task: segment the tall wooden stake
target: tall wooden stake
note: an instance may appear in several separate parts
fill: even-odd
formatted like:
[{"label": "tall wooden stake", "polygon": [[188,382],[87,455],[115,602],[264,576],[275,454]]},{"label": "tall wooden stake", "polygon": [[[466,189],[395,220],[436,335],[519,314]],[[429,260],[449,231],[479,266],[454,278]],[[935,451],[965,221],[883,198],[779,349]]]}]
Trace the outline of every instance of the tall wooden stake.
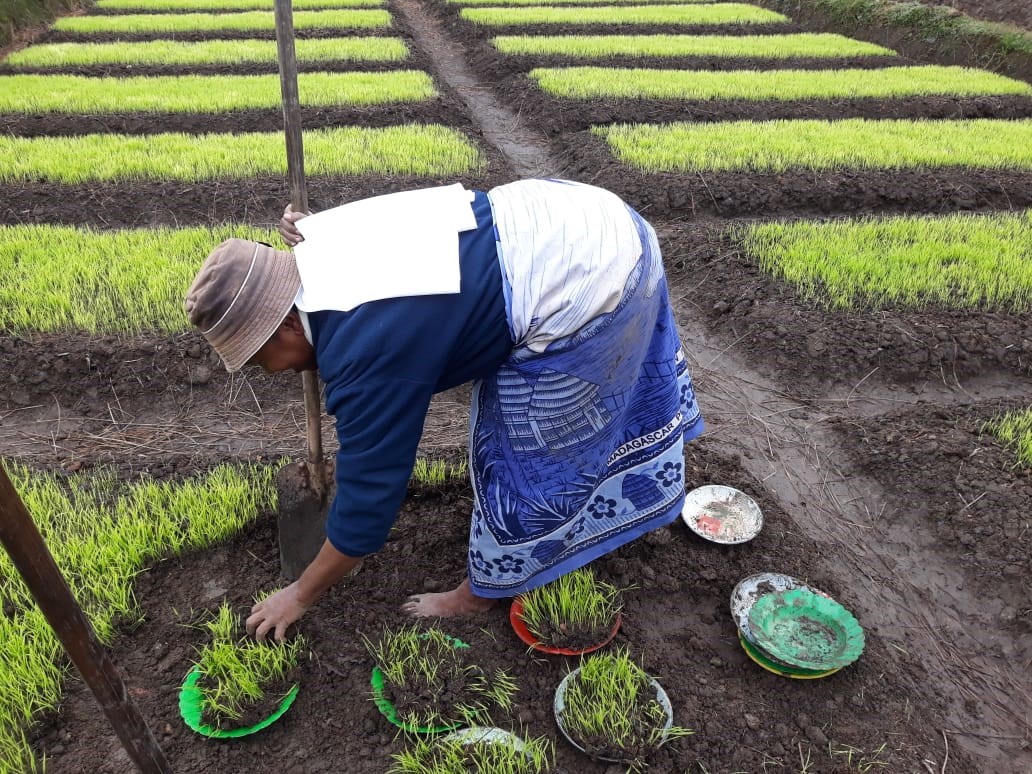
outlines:
[{"label": "tall wooden stake", "polygon": [[99,641],[91,625],[76,601],[40,534],[4,469],[0,465],[0,540],[71,660],[94,695],[136,767],[144,774],[171,774],[171,767],[135,705],[129,697],[125,686],[106,650]]},{"label": "tall wooden stake", "polygon": [[[297,79],[297,68],[294,41],[291,0],[275,0],[275,20],[288,166],[292,207],[295,212],[308,212],[308,200],[304,169],[304,158]],[[317,374],[313,371],[305,371],[302,375],[307,437],[307,459],[312,487],[322,495],[326,487],[321,430],[321,409]]]}]

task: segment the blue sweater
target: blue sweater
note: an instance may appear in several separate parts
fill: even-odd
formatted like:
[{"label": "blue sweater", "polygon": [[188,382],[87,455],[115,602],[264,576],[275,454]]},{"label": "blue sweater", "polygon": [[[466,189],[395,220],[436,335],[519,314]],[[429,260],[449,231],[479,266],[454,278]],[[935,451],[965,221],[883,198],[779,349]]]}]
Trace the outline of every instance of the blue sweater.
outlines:
[{"label": "blue sweater", "polygon": [[348,556],[361,557],[382,548],[405,494],[432,394],[494,373],[512,349],[489,200],[479,191],[473,204],[478,228],[460,234],[461,293],[457,294],[397,298],[365,303],[348,312],[326,311],[308,314],[320,377],[326,382],[325,407],[335,418],[340,447],[336,461],[336,496],[327,519],[326,534],[333,547]]}]

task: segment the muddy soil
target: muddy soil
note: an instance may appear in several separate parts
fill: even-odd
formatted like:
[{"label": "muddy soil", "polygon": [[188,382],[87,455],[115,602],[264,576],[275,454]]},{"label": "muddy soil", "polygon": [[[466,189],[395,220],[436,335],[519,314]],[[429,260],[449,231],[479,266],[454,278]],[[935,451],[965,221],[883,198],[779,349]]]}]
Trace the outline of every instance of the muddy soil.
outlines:
[{"label": "muddy soil", "polygon": [[[192,134],[281,131],[283,123],[282,108],[276,108],[218,112],[206,115],[171,112],[101,113],[88,115],[72,113],[52,113],[33,115],[0,115],[0,122],[10,134],[29,137],[40,136],[71,136],[91,133],[152,134],[156,125],[164,132],[181,132]],[[379,128],[412,123],[433,123],[450,124],[457,111],[457,104],[444,96],[430,101],[370,106],[349,106],[302,109],[301,118],[305,131],[349,125]]]},{"label": "muddy soil", "polygon": [[[638,586],[627,594],[624,624],[615,643],[627,645],[661,681],[672,699],[676,721],[697,732],[664,748],[653,761],[655,771],[758,771],[779,766],[791,771],[808,759],[813,772],[847,771],[847,755],[883,762],[889,772],[922,772],[922,760],[942,761],[944,751],[936,702],[916,661],[871,636],[860,662],[822,681],[792,681],[766,673],[746,658],[737,642],[727,603],[732,589],[744,574],[773,569],[804,576],[864,617],[864,605],[840,579],[812,570],[823,548],[801,537],[788,516],[735,461],[703,442],[692,445],[687,457],[690,485],[719,481],[743,488],[758,499],[767,517],[765,530],[752,544],[723,548],[697,540],[680,522],[638,541],[596,563],[600,575],[618,584]],[[383,772],[403,742],[369,700],[370,661],[359,638],[405,622],[398,609],[407,592],[443,589],[463,576],[470,490],[460,485],[445,491],[412,493],[386,547],[345,588],[332,591],[303,620],[301,629],[311,642],[312,658],[302,665],[301,694],[287,716],[262,734],[237,742],[213,742],[192,734],[177,716],[176,695],[199,640],[196,631],[183,626],[186,612],[216,607],[224,596],[243,610],[255,589],[275,587],[278,565],[272,518],[266,517],[245,536],[219,550],[163,563],[140,577],[136,587],[147,621],[114,644],[114,659],[127,676],[130,692],[179,772],[250,772],[260,755],[263,769],[293,772]],[[559,657],[529,656],[507,623],[507,609],[501,605],[478,619],[441,624],[446,631],[471,643],[483,668],[510,668],[520,683],[518,706],[510,717],[497,720],[524,725],[528,734],[558,737],[551,712],[552,693],[572,662]],[[72,680],[58,715],[37,731],[36,744],[48,754],[49,771],[121,774],[128,767],[123,753],[81,684]],[[561,742],[557,744],[559,771],[570,773],[608,771]],[[962,753],[950,751],[955,771],[976,771]]]},{"label": "muddy soil", "polygon": [[1003,652],[1004,657],[1028,664],[1032,654],[1032,570],[1032,530],[1027,504],[1032,503],[1032,475],[1016,463],[1015,456],[984,429],[985,423],[1005,412],[1027,409],[1021,401],[996,401],[986,404],[946,408],[926,405],[894,412],[874,420],[837,421],[836,427],[842,434],[844,444],[859,468],[882,483],[893,496],[893,509],[884,518],[922,521],[929,526],[938,543],[930,550],[958,549],[956,557],[970,581],[982,595],[1001,601],[1000,625],[1022,633],[1017,640],[1018,652]]},{"label": "muddy soil", "polygon": [[837,384],[851,384],[875,374],[880,384],[901,384],[941,379],[945,373],[954,379],[1005,368],[1019,379],[1032,375],[1032,315],[935,308],[915,310],[882,305],[877,311],[829,310],[799,297],[789,285],[770,279],[728,234],[729,222],[694,222],[663,231],[668,239],[663,248],[671,279],[672,295],[727,340],[739,342],[736,350],[777,379],[796,396],[822,394]]},{"label": "muddy soil", "polygon": [[[728,222],[694,221],[695,216],[956,211],[1017,208],[1032,205],[1032,174],[974,171],[680,176],[631,173],[584,131],[591,107],[562,106],[562,116],[528,93],[499,86],[527,66],[522,59],[487,70],[461,57],[501,31],[461,24],[450,6],[397,0],[397,21],[457,109],[449,124],[482,139],[488,166],[462,183],[486,188],[533,169],[610,187],[647,215],[660,229],[674,298],[710,431],[688,449],[689,484],[724,483],[747,490],[765,509],[766,530],[750,545],[722,548],[700,542],[679,523],[597,562],[601,576],[621,585],[634,584],[618,640],[640,654],[674,699],[675,721],[698,732],[661,752],[654,771],[962,772],[1023,770],[1030,759],[1027,702],[1027,609],[1015,568],[1027,576],[1027,478],[998,464],[998,450],[973,429],[990,409],[965,391],[977,379],[993,381],[998,405],[1028,405],[1015,397],[1027,383],[1032,335],[1029,316],[887,310],[854,316],[817,309],[760,273],[721,236]],[[115,658],[177,771],[383,772],[402,743],[368,700],[369,662],[358,637],[404,621],[397,608],[408,591],[447,589],[463,576],[470,495],[468,488],[411,492],[388,546],[346,588],[333,590],[302,623],[313,644],[298,703],[284,719],[259,737],[221,744],[193,736],[177,718],[175,696],[198,641],[183,612],[216,606],[223,595],[245,610],[254,590],[279,584],[274,515],[218,551],[162,563],[141,576],[137,590],[148,620],[114,644]],[[0,453],[73,470],[108,461],[128,477],[145,471],[168,479],[225,460],[271,460],[300,451],[304,420],[293,381],[224,374],[195,336],[110,338],[0,337]],[[742,654],[727,609],[730,591],[743,576],[768,569],[806,578],[848,605],[868,627],[869,646],[861,662],[824,681],[791,681],[763,672]],[[103,227],[236,221],[274,223],[288,195],[284,179],[64,187],[38,183],[0,187],[0,215],[5,221],[82,223]],[[488,668],[509,666],[524,686],[513,722],[557,739],[549,707],[566,665],[562,659],[526,656],[500,607],[477,621],[446,623],[446,630],[472,643]],[[35,734],[52,772],[127,772],[129,763],[82,685],[72,680],[62,707]],[[310,180],[313,209],[351,199],[453,180],[359,177]],[[466,394],[446,396],[423,437],[448,460],[463,459]],[[608,772],[559,742],[559,766],[563,772]],[[676,28],[676,32],[745,33],[804,30],[794,23],[783,27]],[[915,404],[925,396],[933,405],[884,417],[885,407]],[[601,28],[541,27],[519,33],[599,32]],[[984,515],[976,545],[967,540],[970,514]],[[970,460],[957,454],[966,444],[978,453]]]},{"label": "muddy soil", "polygon": [[619,194],[652,221],[690,220],[703,216],[737,217],[790,216],[819,216],[847,214],[940,213],[971,210],[1002,210],[1032,206],[1032,174],[1026,172],[946,168],[923,170],[790,170],[778,173],[736,172],[644,173],[622,164],[611,155],[604,140],[587,131],[558,136],[556,141],[569,178],[601,186]]}]

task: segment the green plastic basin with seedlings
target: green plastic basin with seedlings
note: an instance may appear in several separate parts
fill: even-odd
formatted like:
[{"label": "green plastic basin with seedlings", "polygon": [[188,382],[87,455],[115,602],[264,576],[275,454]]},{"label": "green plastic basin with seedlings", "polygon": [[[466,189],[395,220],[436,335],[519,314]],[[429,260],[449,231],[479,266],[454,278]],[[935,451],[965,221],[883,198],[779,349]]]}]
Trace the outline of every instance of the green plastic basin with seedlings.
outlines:
[{"label": "green plastic basin with seedlings", "polygon": [[418,738],[410,748],[395,754],[388,774],[547,774],[553,770],[554,745],[546,736],[526,740],[497,728],[474,728],[433,740]]},{"label": "green plastic basin with seedlings", "polygon": [[[172,180],[195,181],[237,179],[287,174],[282,132],[192,135],[183,133],[144,135],[96,134],[71,137],[47,137],[29,138],[0,136],[0,182],[43,182],[77,184],[89,181]],[[348,126],[304,132],[308,175],[342,175],[387,174],[429,177],[446,177],[478,171],[484,163],[477,149],[461,131],[438,125],[411,124],[379,128]]]},{"label": "green plastic basin with seedlings", "polygon": [[[220,466],[203,475],[173,483],[139,479],[126,484],[111,471],[100,470],[68,476],[31,469],[9,461],[3,463],[25,505],[34,520],[71,589],[102,642],[111,643],[121,625],[138,623],[143,616],[132,591],[133,579],[143,569],[161,559],[216,545],[239,533],[262,512],[275,508],[274,468]],[[0,679],[0,772],[41,772],[27,741],[27,732],[39,714],[56,708],[67,668],[60,644],[5,553],[0,551]]]},{"label": "green plastic basin with seedlings", "polygon": [[[148,112],[193,113],[221,113],[231,111],[281,108],[280,77],[271,75],[200,75],[106,78],[71,75],[0,75],[0,113],[42,114],[55,112],[97,114]],[[435,98],[437,94],[430,75],[413,69],[386,72],[300,73],[297,79],[301,107],[339,107],[421,102]]]},{"label": "green plastic basin with seedlings", "polygon": [[[47,68],[114,65],[157,66],[249,65],[268,64],[271,71],[276,69],[277,53],[275,40],[214,40],[195,42],[167,40],[109,43],[56,43],[29,46],[8,56],[3,63],[13,68]],[[363,62],[395,62],[404,60],[410,54],[407,45],[398,38],[366,37],[299,39],[294,42],[298,63]]]},{"label": "green plastic basin with seedlings", "polygon": [[605,139],[618,160],[646,172],[752,171],[774,173],[792,170],[863,169],[905,169],[963,167],[982,169],[1032,169],[1032,120],[971,119],[967,120],[883,120],[851,119],[835,121],[807,120],[739,121],[713,123],[623,124],[593,127],[593,133]]},{"label": "green plastic basin with seedlings", "polygon": [[[241,32],[273,32],[275,28],[274,15],[271,10],[219,14],[191,13],[72,16],[58,19],[52,26],[53,31],[82,35],[150,34]],[[376,9],[300,11],[293,14],[294,28],[299,31],[314,30],[372,29],[387,28],[392,24],[389,11]]]},{"label": "green plastic basin with seedlings", "polygon": [[1032,471],[1032,408],[1025,410],[1006,413],[987,422],[983,429],[995,436],[1008,451],[1014,455],[1015,466]]},{"label": "green plastic basin with seedlings", "polygon": [[519,596],[517,617],[524,624],[536,643],[533,647],[543,646],[560,651],[585,652],[607,642],[615,634],[622,608],[619,588],[597,578],[591,568],[581,568],[562,576],[550,583]]},{"label": "green plastic basin with seedlings", "polygon": [[610,653],[592,655],[585,658],[579,668],[567,675],[557,691],[555,702],[556,719],[562,732],[572,744],[594,758],[622,763],[631,767],[632,772],[647,769],[647,759],[666,742],[694,733],[689,729],[673,725],[670,702],[662,688],[631,657],[624,647]]},{"label": "green plastic basin with seedlings", "polygon": [[[268,9],[268,3],[263,0],[98,0],[93,7],[106,11],[150,13],[193,12],[229,12]],[[386,5],[386,0],[292,0],[293,11],[351,8],[378,7]]]},{"label": "green plastic basin with seedlings", "polygon": [[542,6],[503,8],[463,8],[460,12],[460,19],[482,26],[521,26],[551,24],[580,25],[704,25],[785,23],[789,20],[784,15],[751,5],[740,3],[717,3],[713,4],[650,5],[644,6],[565,7]]},{"label": "green plastic basin with seedlings", "polygon": [[181,302],[197,270],[198,260],[224,239],[239,237],[275,244],[276,231],[252,226],[229,224],[215,227],[161,228],[100,231],[86,227],[50,225],[0,225],[0,331],[16,335],[78,331],[93,334],[177,333],[189,329]]},{"label": "green plastic basin with seedlings", "polygon": [[197,625],[210,639],[200,648],[195,665],[180,696],[180,709],[189,726],[206,736],[225,737],[242,736],[265,728],[266,721],[278,719],[297,693],[296,672],[307,642],[299,634],[283,644],[276,641],[259,642],[246,634],[241,617],[224,601],[215,616]]},{"label": "green plastic basin with seedlings", "polygon": [[507,55],[564,56],[575,58],[644,57],[667,57],[762,58],[766,59],[815,58],[826,59],[871,56],[897,56],[894,51],[874,44],[830,33],[798,33],[762,35],[609,35],[499,36],[492,39],[492,43],[499,52]]},{"label": "green plastic basin with seedlings", "polygon": [[986,71],[962,67],[914,66],[873,69],[807,70],[743,70],[723,71],[594,67],[538,68],[528,73],[543,91],[556,97],[570,99],[631,99],[768,101],[897,98],[913,96],[1032,96],[1032,85]]},{"label": "green plastic basin with seedlings", "polygon": [[517,686],[513,678],[502,669],[488,675],[474,660],[472,649],[436,628],[421,629],[414,625],[393,630],[385,629],[376,642],[364,637],[366,647],[375,662],[372,681],[375,701],[379,709],[393,723],[409,733],[433,733],[451,730],[462,726],[489,724],[494,711],[507,711],[512,708]]},{"label": "green plastic basin with seedlings", "polygon": [[779,221],[751,224],[733,229],[731,235],[764,271],[792,285],[801,298],[833,309],[868,309],[892,306],[907,308],[961,308],[1022,314],[1032,309],[1032,209],[1023,212],[982,215],[908,216],[832,221]]}]

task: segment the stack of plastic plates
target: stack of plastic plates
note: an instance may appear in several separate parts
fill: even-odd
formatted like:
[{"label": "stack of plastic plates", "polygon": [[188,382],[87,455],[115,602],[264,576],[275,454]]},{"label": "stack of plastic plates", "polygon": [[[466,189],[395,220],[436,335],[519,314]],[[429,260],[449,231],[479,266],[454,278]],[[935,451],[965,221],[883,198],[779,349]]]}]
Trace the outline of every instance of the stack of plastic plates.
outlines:
[{"label": "stack of plastic plates", "polygon": [[833,674],[860,657],[864,647],[864,632],[850,612],[822,592],[790,576],[772,573],[763,573],[746,578],[736,586],[731,599],[731,611],[739,631],[739,639],[748,657],[767,671],[794,679],[815,679]]}]

